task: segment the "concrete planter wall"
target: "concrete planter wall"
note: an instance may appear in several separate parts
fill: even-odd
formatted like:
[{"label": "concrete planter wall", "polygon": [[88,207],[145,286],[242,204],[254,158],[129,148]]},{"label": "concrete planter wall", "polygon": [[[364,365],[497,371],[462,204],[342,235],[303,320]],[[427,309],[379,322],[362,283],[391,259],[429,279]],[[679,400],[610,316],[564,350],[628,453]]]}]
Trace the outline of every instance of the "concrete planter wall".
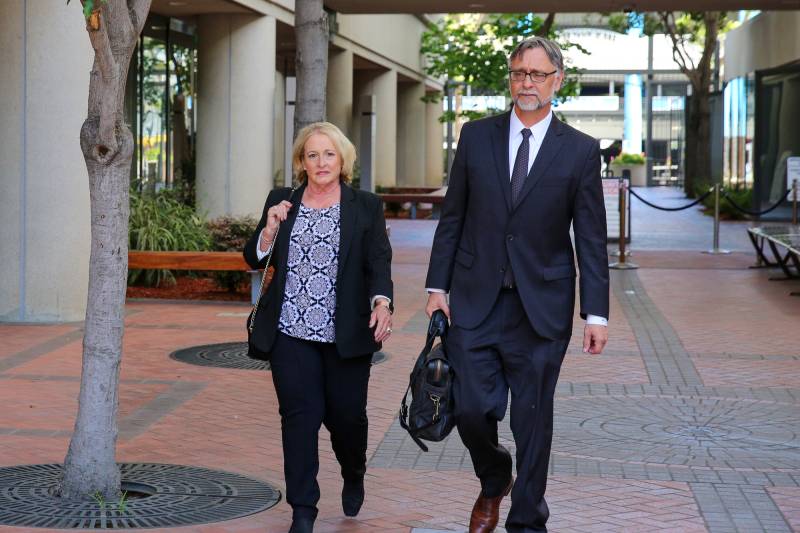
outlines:
[{"label": "concrete planter wall", "polygon": [[647,186],[646,171],[647,165],[640,165],[616,164],[612,162],[611,166],[614,171],[614,176],[621,176],[624,169],[630,170],[631,178],[631,186],[636,187],[642,187]]}]

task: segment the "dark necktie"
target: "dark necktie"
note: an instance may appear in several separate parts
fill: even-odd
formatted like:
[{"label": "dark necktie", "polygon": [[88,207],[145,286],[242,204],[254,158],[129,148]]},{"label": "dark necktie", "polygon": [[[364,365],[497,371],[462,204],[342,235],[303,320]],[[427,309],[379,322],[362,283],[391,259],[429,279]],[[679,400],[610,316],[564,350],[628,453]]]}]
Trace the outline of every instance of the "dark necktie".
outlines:
[{"label": "dark necktie", "polygon": [[[523,138],[517,152],[511,177],[511,186],[512,206],[516,206],[518,200],[528,172],[528,164],[530,144],[529,139],[532,133],[530,129],[526,128],[521,130]],[[509,261],[506,266],[504,274],[503,287],[515,287],[515,282],[514,275]]]},{"label": "dark necktie", "polygon": [[512,206],[516,206],[521,191],[528,173],[528,166],[530,146],[529,139],[532,133],[530,129],[524,127],[521,131],[523,139],[518,149],[511,177]]}]

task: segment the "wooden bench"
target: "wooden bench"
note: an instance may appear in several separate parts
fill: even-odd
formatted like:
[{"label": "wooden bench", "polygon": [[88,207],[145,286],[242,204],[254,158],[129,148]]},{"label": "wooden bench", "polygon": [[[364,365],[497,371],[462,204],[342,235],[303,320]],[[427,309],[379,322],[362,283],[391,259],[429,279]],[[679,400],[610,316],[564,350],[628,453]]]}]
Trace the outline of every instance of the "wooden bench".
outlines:
[{"label": "wooden bench", "polygon": [[410,214],[410,219],[416,219],[417,211],[417,205],[421,203],[429,203],[433,205],[432,219],[438,219],[440,214],[441,206],[444,200],[446,188],[439,188],[431,192],[423,193],[413,192],[391,193],[381,193],[379,195],[385,203],[393,202],[394,203],[411,203]]},{"label": "wooden bench", "polygon": [[251,281],[251,302],[255,303],[260,290],[262,271],[256,270],[251,270],[240,252],[188,251],[148,251],[130,250],[128,256],[128,269],[159,270],[163,269],[170,270],[236,271],[249,272]]},{"label": "wooden bench", "polygon": [[[780,267],[786,277],[777,279],[800,279],[800,226],[792,225],[772,225],[746,229],[758,257],[759,266]],[[772,253],[772,258],[767,257],[765,250],[765,244]],[[800,295],[800,293],[792,293],[792,295]]]}]

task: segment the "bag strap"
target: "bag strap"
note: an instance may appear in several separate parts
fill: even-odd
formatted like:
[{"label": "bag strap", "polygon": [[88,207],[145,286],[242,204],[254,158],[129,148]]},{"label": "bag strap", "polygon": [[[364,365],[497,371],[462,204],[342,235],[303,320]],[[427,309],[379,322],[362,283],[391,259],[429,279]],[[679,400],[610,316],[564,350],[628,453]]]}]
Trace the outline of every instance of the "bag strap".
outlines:
[{"label": "bag strap", "polygon": [[[263,271],[259,293],[259,295],[250,314],[250,319],[248,325],[248,329],[251,335],[254,329],[256,312],[260,304],[261,299],[264,293],[264,289],[270,262],[274,251],[276,247],[277,239],[280,228],[280,222],[272,242],[270,248]],[[288,198],[290,201],[296,189],[292,188]]]}]

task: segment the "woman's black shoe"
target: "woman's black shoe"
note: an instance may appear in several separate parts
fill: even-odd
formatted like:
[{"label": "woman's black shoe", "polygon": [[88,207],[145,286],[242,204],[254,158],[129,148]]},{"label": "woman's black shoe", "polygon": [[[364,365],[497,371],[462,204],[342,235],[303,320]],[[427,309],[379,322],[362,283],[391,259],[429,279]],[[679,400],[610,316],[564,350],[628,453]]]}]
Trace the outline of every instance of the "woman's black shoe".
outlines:
[{"label": "woman's black shoe", "polygon": [[345,481],[342,491],[342,507],[345,515],[352,518],[358,514],[363,503],[365,495],[364,483],[363,479],[353,482],[349,482]]},{"label": "woman's black shoe", "polygon": [[291,527],[288,533],[313,533],[314,518],[300,516],[293,518]]}]

